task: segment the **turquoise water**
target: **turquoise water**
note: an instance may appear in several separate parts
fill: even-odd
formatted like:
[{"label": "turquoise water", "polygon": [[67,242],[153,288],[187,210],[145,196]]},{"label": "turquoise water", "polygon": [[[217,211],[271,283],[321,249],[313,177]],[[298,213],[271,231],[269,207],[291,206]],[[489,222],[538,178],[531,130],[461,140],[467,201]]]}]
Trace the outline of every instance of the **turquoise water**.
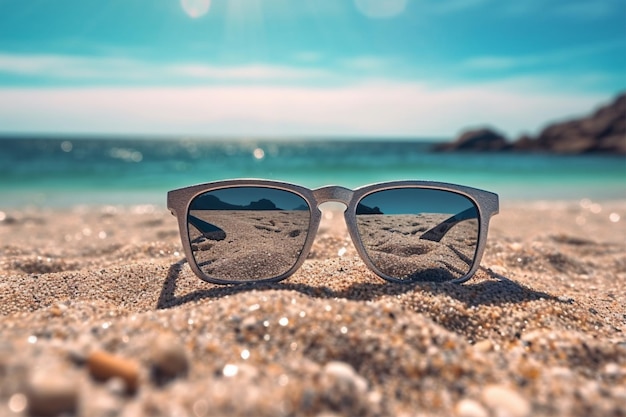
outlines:
[{"label": "turquoise water", "polygon": [[230,178],[249,177],[278,179],[311,187],[333,184],[355,187],[374,182],[404,179],[432,180],[462,184],[485,189],[499,193],[503,201],[531,200],[609,200],[626,199],[626,158],[617,156],[567,156],[536,154],[490,153],[434,153],[430,151],[431,143],[384,140],[372,141],[294,140],[290,141],[240,140],[209,141],[178,139],[143,140],[137,139],[45,139],[0,139],[0,207],[17,207],[29,205],[65,207],[80,204],[164,204],[167,190],[197,183]]}]

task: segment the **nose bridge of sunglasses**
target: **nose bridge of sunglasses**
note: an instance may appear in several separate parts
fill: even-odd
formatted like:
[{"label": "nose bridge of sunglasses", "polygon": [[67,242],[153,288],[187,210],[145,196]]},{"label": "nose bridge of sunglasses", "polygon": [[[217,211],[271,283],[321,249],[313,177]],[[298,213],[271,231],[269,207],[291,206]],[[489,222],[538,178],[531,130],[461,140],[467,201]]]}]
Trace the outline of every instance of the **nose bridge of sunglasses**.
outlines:
[{"label": "nose bridge of sunglasses", "polygon": [[313,193],[318,205],[329,202],[342,203],[347,207],[352,199],[354,192],[347,188],[339,186],[327,186],[314,190],[313,189]]}]

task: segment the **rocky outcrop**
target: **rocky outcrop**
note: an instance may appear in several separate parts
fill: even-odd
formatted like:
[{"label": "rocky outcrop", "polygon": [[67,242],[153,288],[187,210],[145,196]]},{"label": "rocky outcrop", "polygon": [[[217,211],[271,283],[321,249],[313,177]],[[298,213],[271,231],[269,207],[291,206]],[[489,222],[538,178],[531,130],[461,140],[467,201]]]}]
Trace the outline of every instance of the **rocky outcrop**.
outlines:
[{"label": "rocky outcrop", "polygon": [[271,200],[265,199],[261,199],[257,201],[252,201],[246,205],[237,205],[224,202],[214,195],[208,193],[196,197],[192,203],[190,209],[193,210],[223,210],[227,211],[238,210],[256,210],[260,211],[265,210],[282,210],[275,205]]},{"label": "rocky outcrop", "polygon": [[501,134],[488,128],[480,128],[478,129],[468,130],[462,133],[454,142],[435,145],[435,150],[440,151],[500,151],[505,149],[510,146],[506,138]]},{"label": "rocky outcrop", "polygon": [[601,107],[594,113],[587,117],[553,124],[545,128],[536,138],[522,137],[513,144],[513,149],[524,151],[548,151],[558,153],[589,153],[598,152],[626,154],[626,93],[622,93],[612,104]]},{"label": "rocky outcrop", "polygon": [[552,124],[547,127],[536,137],[524,136],[513,142],[508,142],[504,136],[490,129],[481,129],[466,131],[456,140],[450,143],[437,145],[434,150],[443,151],[500,151],[545,152],[569,154],[602,153],[626,154],[626,93],[622,93],[611,103],[598,109],[590,116]]}]

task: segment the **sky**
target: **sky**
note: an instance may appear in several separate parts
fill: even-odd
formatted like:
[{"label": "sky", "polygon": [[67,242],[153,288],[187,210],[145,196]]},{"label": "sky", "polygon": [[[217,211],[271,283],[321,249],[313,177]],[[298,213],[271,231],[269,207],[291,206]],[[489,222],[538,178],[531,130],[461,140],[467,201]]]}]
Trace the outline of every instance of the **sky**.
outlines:
[{"label": "sky", "polygon": [[551,121],[587,114],[626,89],[626,0],[33,0],[0,0],[0,134],[187,135],[210,137],[344,137],[451,138],[468,127],[491,126],[513,138],[523,133],[536,134]]}]

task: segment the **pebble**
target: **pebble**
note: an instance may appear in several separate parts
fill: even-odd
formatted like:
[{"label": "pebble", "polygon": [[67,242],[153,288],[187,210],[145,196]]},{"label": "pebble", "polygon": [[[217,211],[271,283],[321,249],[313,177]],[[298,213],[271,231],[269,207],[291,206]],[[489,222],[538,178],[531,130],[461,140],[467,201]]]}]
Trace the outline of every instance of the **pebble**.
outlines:
[{"label": "pebble", "polygon": [[493,343],[489,340],[488,339],[484,339],[475,343],[474,348],[476,350],[479,352],[484,353],[491,351],[493,347]]},{"label": "pebble", "polygon": [[78,401],[78,387],[77,380],[72,376],[65,372],[57,370],[38,371],[30,378],[26,395],[29,413],[32,415],[43,416],[54,416],[65,413],[72,413],[76,410]]},{"label": "pebble", "polygon": [[489,414],[485,408],[478,402],[474,400],[470,399],[463,399],[458,402],[455,408],[455,412],[457,416],[462,417],[489,417]]},{"label": "pebble", "polygon": [[118,377],[114,377],[107,380],[106,384],[106,388],[109,393],[116,396],[120,396],[124,395],[127,389],[126,382],[122,378]]},{"label": "pebble", "polygon": [[189,366],[188,356],[184,346],[180,342],[180,340],[172,335],[160,335],[153,345],[151,359],[153,370],[153,377],[159,382],[163,379],[170,379],[187,373]]},{"label": "pebble", "polygon": [[352,415],[368,416],[375,414],[377,406],[371,403],[368,394],[368,384],[366,380],[356,372],[354,368],[347,363],[338,361],[330,361],[322,368],[321,375],[321,385],[322,403],[325,403],[331,410]]},{"label": "pebble", "polygon": [[620,366],[616,363],[611,362],[606,364],[603,369],[603,372],[606,377],[612,378],[619,377],[621,373],[622,374],[626,374],[626,372],[623,372],[620,368]]},{"label": "pebble", "polygon": [[114,377],[118,377],[125,382],[126,386],[127,392],[131,393],[135,392],[138,387],[140,366],[138,362],[117,356],[111,354],[103,351],[93,351],[87,359],[87,364],[89,371],[94,378],[102,380],[107,380]]},{"label": "pebble", "polygon": [[331,361],[325,365],[322,371],[325,376],[329,377],[332,381],[333,385],[337,385],[348,388],[355,391],[360,394],[365,394],[367,391],[367,382],[364,378],[357,374],[353,367],[345,362],[335,361]]},{"label": "pebble", "polygon": [[482,391],[482,400],[487,406],[496,416],[517,417],[525,417],[530,415],[531,409],[528,401],[516,392],[506,387],[495,385],[489,385]]}]

